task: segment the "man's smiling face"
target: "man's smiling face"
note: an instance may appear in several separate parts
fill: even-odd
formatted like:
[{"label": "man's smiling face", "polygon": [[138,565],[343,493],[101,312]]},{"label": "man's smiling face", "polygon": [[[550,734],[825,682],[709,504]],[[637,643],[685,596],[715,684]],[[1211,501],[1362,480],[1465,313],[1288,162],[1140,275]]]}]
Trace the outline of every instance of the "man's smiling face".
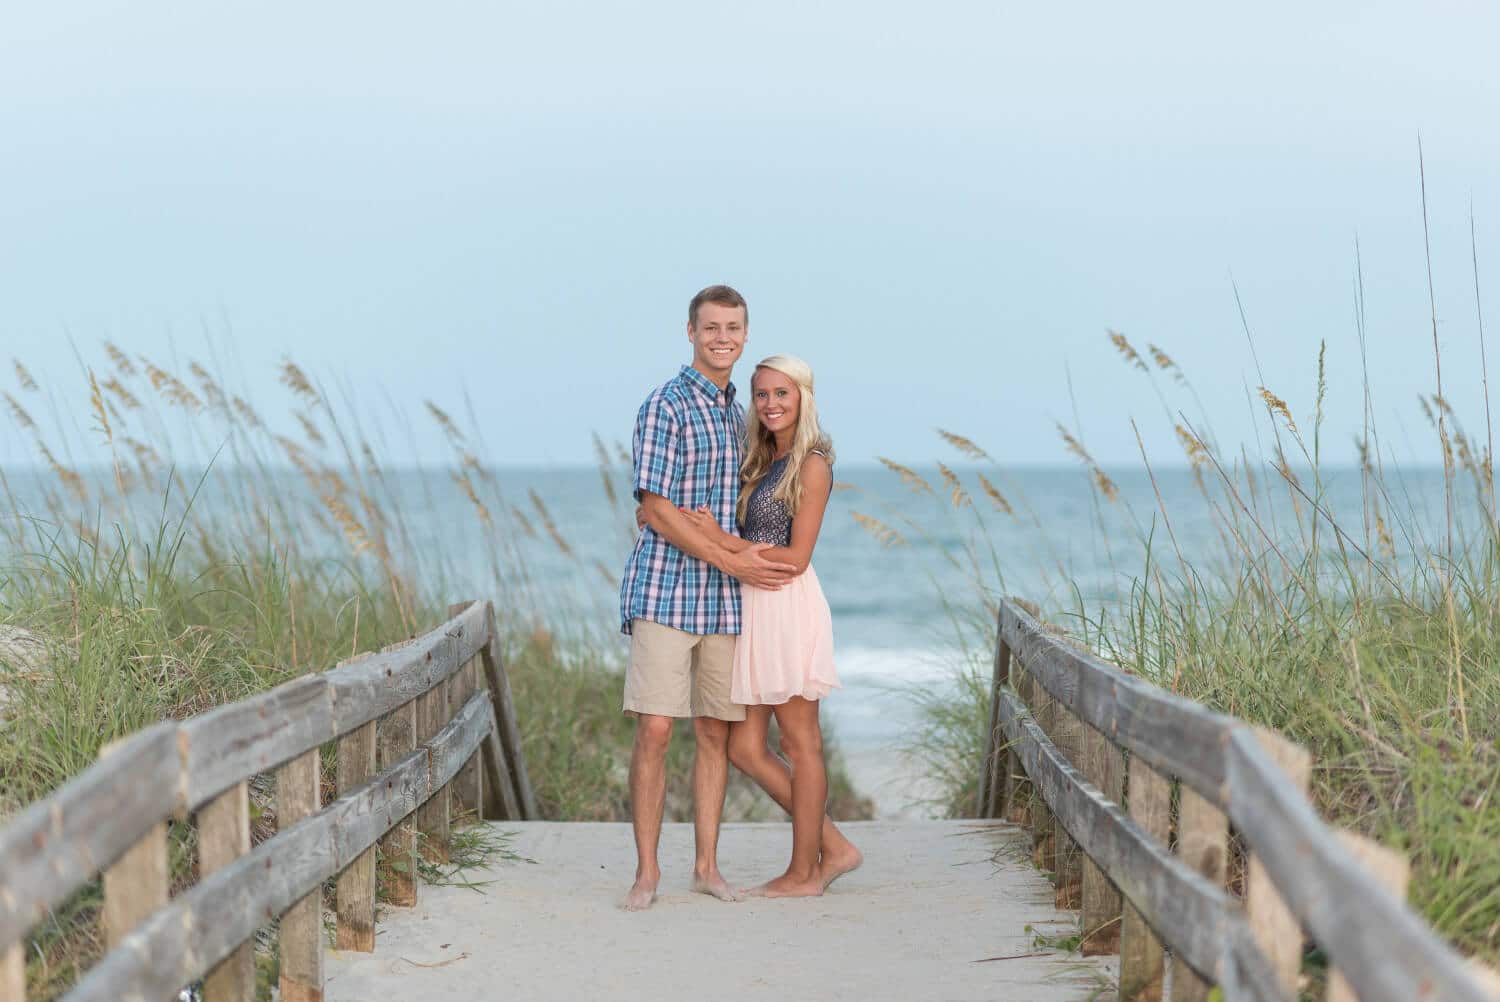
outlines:
[{"label": "man's smiling face", "polygon": [[698,307],[696,323],[688,326],[688,337],[693,346],[693,367],[719,384],[727,383],[733,366],[743,352],[747,334],[746,311],[742,306],[728,306],[706,301]]}]

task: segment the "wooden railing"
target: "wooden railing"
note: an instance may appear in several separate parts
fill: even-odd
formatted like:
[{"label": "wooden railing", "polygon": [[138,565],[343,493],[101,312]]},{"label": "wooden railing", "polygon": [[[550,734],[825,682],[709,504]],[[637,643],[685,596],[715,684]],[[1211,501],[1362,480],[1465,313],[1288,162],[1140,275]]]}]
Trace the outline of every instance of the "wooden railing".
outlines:
[{"label": "wooden railing", "polygon": [[[280,989],[283,1002],[322,999],[322,885],[336,875],[336,939],[340,949],[373,950],[377,841],[380,845],[389,904],[416,904],[417,851],[445,859],[452,811],[474,809],[487,818],[523,819],[537,816],[490,604],[477,601],[453,606],[448,622],[420,637],[188,719],[154,725],[105,749],[99,762],[0,828],[0,1001],[24,1002],[27,933],[54,907],[103,872],[102,924],[107,951],[64,998],[70,1002],[173,999],[180,989],[203,978],[206,1002],[247,1002],[255,997],[254,938],[258,929],[279,918]],[[172,896],[167,822],[171,820],[196,825],[198,880]],[[251,849],[249,780],[274,769],[277,833]],[[322,805],[320,748],[334,741],[338,798]]]},{"label": "wooden railing", "polygon": [[[1326,827],[1306,795],[1311,762],[1307,751],[1272,732],[1215,712],[1132,677],[1054,634],[1011,600],[1001,604],[989,733],[979,792],[978,814],[1030,823],[1038,866],[1053,873],[1059,907],[1081,907],[1084,953],[1120,953],[1120,1002],[1162,999],[1165,949],[1172,954],[1172,1002],[1201,1002],[1217,984],[1226,1000],[1279,1001],[1297,998],[1305,935],[1322,948],[1334,967],[1327,997],[1375,1002],[1481,1002],[1491,999],[1488,974],[1455,953],[1404,904],[1407,860],[1365,839]],[[1249,853],[1241,897],[1230,891],[1230,824]]]}]

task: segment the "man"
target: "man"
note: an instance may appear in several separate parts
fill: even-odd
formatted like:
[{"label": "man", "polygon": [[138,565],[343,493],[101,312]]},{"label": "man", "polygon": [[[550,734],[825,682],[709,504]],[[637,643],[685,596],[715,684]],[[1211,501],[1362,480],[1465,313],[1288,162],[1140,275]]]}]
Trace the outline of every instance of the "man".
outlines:
[{"label": "man", "polygon": [[796,575],[795,566],[768,561],[762,544],[735,554],[695,532],[680,509],[708,508],[726,531],[733,534],[745,422],[730,376],[748,337],[748,308],[742,296],[729,286],[715,285],[700,291],[690,302],[687,333],[693,361],[649,396],[638,413],[633,439],[634,490],[646,522],[625,569],[621,598],[622,632],[632,636],[623,707],[638,718],[629,779],[638,859],[637,877],[623,905],[629,910],[643,910],[653,904],[660,879],[658,851],[666,791],[666,755],[675,717],[693,717],[696,742],[693,783],[696,854],[692,890],[728,901],[737,900],[717,866],[717,844],[728,773],[727,746],[729,722],[745,719],[745,709],[732,703],[729,697],[735,640],[740,630],[739,580],[764,588],[777,588]]}]

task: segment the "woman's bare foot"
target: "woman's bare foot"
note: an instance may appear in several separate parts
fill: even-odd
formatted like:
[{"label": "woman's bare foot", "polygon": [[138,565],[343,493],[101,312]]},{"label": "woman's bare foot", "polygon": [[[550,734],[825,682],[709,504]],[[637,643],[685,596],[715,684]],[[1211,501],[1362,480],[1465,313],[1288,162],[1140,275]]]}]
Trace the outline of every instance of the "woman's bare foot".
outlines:
[{"label": "woman's bare foot", "polygon": [[820,873],[814,873],[811,877],[803,878],[785,874],[766,883],[741,892],[749,897],[779,898],[821,896],[825,887]]},{"label": "woman's bare foot", "polygon": [[721,874],[716,872],[702,875],[695,873],[691,886],[692,892],[705,894],[722,901],[733,902],[741,900],[739,895],[731,888]]},{"label": "woman's bare foot", "polygon": [[638,878],[628,893],[622,907],[628,911],[642,911],[648,909],[656,901],[657,879]]},{"label": "woman's bare foot", "polygon": [[840,877],[856,869],[862,864],[863,858],[862,853],[851,844],[846,843],[844,847],[836,851],[825,851],[820,858],[819,872],[822,885],[825,890]]}]

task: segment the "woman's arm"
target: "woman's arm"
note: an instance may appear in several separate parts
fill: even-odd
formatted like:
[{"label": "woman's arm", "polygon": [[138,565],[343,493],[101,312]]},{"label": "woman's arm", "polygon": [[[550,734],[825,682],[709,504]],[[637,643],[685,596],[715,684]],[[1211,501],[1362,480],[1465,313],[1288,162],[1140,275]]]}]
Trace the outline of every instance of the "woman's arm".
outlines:
[{"label": "woman's arm", "polygon": [[768,559],[763,554],[772,551],[771,547],[746,541],[718,530],[718,537],[712,537],[697,528],[692,514],[675,506],[666,497],[643,491],[641,501],[646,520],[650,527],[667,541],[689,555],[699,558],[739,580],[764,589],[779,588],[799,572],[782,558]]},{"label": "woman's arm", "polygon": [[795,565],[798,575],[809,567],[831,492],[832,482],[831,467],[825,456],[813,453],[804,458],[801,472],[803,495],[802,503],[793,520],[790,546],[774,547],[763,551],[768,559]]}]

